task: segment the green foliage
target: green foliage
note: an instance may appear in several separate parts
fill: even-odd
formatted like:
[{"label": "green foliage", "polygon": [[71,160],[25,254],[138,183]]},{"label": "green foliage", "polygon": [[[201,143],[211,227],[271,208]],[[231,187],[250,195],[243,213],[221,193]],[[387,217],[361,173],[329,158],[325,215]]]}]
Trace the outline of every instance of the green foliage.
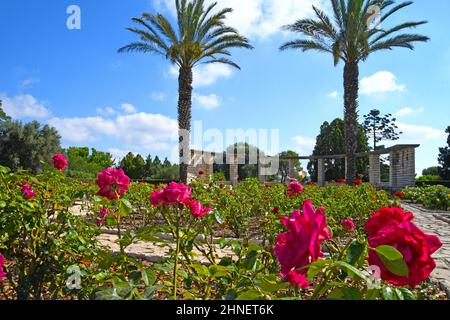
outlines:
[{"label": "green foliage", "polygon": [[114,162],[110,153],[102,152],[92,148],[90,153],[88,148],[71,147],[67,150],[67,154],[69,163],[69,167],[67,171],[68,175],[73,177],[88,178],[96,178],[97,174],[104,169],[113,166]]},{"label": "green foliage", "polygon": [[435,167],[430,167],[423,170],[422,173],[423,176],[437,176],[439,179],[439,167],[437,166],[433,166]]},{"label": "green foliage", "polygon": [[[325,121],[321,127],[320,133],[317,137],[315,147],[313,152],[313,156],[333,155],[340,155],[345,154],[344,123],[342,119],[337,118],[331,123]],[[345,177],[345,159],[337,159],[335,160],[325,159],[326,180],[334,180]],[[368,140],[363,127],[360,124],[358,134],[358,145],[357,152],[365,152],[370,151]],[[368,173],[367,171],[368,159],[362,158],[357,160],[358,173],[367,177]],[[317,162],[308,162],[308,170],[312,178],[312,180],[317,181]]]},{"label": "green foliage", "polygon": [[440,165],[439,170],[439,174],[442,178],[446,180],[450,180],[450,126],[448,127],[447,127],[446,131],[449,135],[447,139],[447,146],[439,149],[439,156],[438,160]]},{"label": "green foliage", "polygon": [[[290,168],[289,167],[290,161],[281,159],[281,158],[288,157],[299,157],[299,155],[297,152],[288,150],[290,151],[284,151],[279,154],[280,159],[279,164],[279,173],[281,176],[281,182],[284,183],[286,182],[288,177]],[[303,170],[301,166],[300,160],[296,159],[295,161],[294,159],[295,174],[294,176],[289,178],[291,178],[296,179],[300,181],[301,180],[300,176],[300,172]]]},{"label": "green foliage", "polygon": [[[306,51],[311,50],[330,53],[336,66],[340,61],[357,63],[366,60],[371,53],[383,50],[391,50],[397,47],[412,49],[415,42],[426,42],[430,38],[416,34],[397,34],[406,30],[428,23],[426,21],[414,22],[407,22],[391,28],[385,28],[386,21],[391,15],[412,4],[414,2],[408,2],[392,7],[396,1],[385,1],[381,2],[369,0],[349,0],[345,1],[331,0],[332,12],[333,16],[329,17],[326,13],[313,6],[317,19],[306,18],[284,27],[288,30],[306,36],[306,40],[300,39],[287,42],[279,49],[284,50],[290,49]],[[380,5],[382,16],[383,28],[373,27],[369,22],[371,5]]]},{"label": "green foliage", "polygon": [[444,210],[450,211],[450,188],[439,185],[436,186],[432,186],[416,188],[407,188],[403,190],[405,195],[405,199],[413,201],[413,202],[422,204],[427,207],[431,209]]},{"label": "green foliage", "polygon": [[153,160],[150,155],[144,160],[141,155],[137,154],[136,156],[130,152],[120,161],[119,167],[123,169],[128,176],[132,179],[137,180],[175,180],[175,181],[179,179],[179,165],[172,165],[170,161],[166,157],[162,163],[157,155]]},{"label": "green foliage", "polygon": [[35,121],[25,124],[19,121],[7,120],[0,122],[0,164],[8,167],[15,171],[20,169],[29,170],[35,173],[39,172],[43,170],[43,163],[48,163],[53,155],[61,151],[60,142],[60,137],[55,129],[47,125],[42,126],[39,122]]}]

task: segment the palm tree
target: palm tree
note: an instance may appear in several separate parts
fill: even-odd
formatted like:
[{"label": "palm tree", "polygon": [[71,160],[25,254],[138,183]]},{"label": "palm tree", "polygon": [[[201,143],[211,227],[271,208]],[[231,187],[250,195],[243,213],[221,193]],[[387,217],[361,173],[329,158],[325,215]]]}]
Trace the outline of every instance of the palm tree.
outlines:
[{"label": "palm tree", "polygon": [[[285,26],[286,30],[306,35],[308,39],[300,39],[288,42],[281,46],[279,50],[298,49],[303,51],[312,50],[329,53],[333,56],[335,67],[341,59],[344,63],[344,103],[345,137],[347,164],[346,174],[348,183],[352,184],[356,176],[356,160],[355,155],[357,148],[358,118],[359,62],[366,60],[371,53],[383,50],[391,50],[396,47],[401,47],[413,50],[413,42],[428,42],[428,37],[416,34],[398,34],[398,32],[427,23],[427,21],[413,22],[406,22],[388,29],[381,29],[381,25],[392,15],[403,8],[410,6],[413,2],[409,1],[395,5],[395,1],[385,0],[330,0],[333,13],[334,21],[321,10],[313,6],[316,17],[315,19],[302,19],[290,25]],[[378,26],[373,27],[373,12],[380,12]]]},{"label": "palm tree", "polygon": [[231,54],[229,48],[253,48],[249,43],[248,39],[239,34],[237,30],[226,25],[224,21],[227,14],[233,12],[229,7],[212,13],[218,3],[214,3],[205,8],[203,0],[176,0],[177,26],[173,26],[165,16],[158,14],[144,13],[141,18],[135,18],[131,20],[138,24],[140,28],[127,28],[132,32],[139,36],[140,40],[132,43],[120,49],[119,52],[139,52],[160,55],[179,67],[179,89],[178,114],[180,165],[180,180],[186,183],[189,157],[189,140],[191,125],[191,116],[192,98],[193,68],[201,64],[221,63],[240,69],[238,65],[228,58]]}]

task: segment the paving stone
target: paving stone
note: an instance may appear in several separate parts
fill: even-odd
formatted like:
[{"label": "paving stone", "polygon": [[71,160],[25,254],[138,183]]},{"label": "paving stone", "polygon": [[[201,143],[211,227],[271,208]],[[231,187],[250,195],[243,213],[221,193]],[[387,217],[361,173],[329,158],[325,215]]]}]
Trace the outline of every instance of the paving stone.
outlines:
[{"label": "paving stone", "polygon": [[404,202],[402,202],[402,207],[406,210],[412,212],[415,217],[415,223],[426,233],[437,235],[440,239],[443,245],[433,256],[436,261],[437,266],[431,275],[432,278],[438,281],[442,289],[446,291],[448,296],[450,297],[450,223],[447,223],[447,219],[442,219],[448,217],[450,213],[444,213],[441,211],[436,211],[428,210],[420,206]]}]

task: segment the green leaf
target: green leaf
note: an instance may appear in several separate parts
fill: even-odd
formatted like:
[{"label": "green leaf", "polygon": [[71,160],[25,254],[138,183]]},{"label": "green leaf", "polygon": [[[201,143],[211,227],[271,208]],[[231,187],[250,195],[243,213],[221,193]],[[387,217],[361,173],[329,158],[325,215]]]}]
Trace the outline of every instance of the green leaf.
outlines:
[{"label": "green leaf", "polygon": [[270,293],[274,293],[284,289],[288,288],[289,284],[290,283],[286,282],[270,281],[269,279],[263,279],[259,285],[259,287],[263,292]]},{"label": "green leaf", "polygon": [[396,288],[397,296],[399,296],[398,292],[401,292],[402,296],[403,296],[404,300],[417,300],[417,298],[415,294],[410,290],[407,288],[404,287],[400,288]]},{"label": "green leaf", "polygon": [[107,289],[99,291],[95,293],[95,300],[123,300],[118,294],[116,289],[114,288],[107,288]]},{"label": "green leaf", "polygon": [[229,267],[217,265],[213,265],[215,266],[210,266],[209,269],[210,274],[214,277],[222,277],[227,276],[230,274],[231,268]]},{"label": "green leaf", "polygon": [[329,300],[362,300],[362,297],[360,292],[359,289],[355,288],[337,288],[330,293],[327,298]]},{"label": "green leaf", "polygon": [[347,263],[347,262],[342,261],[338,261],[335,263],[338,267],[339,266],[345,270],[349,275],[353,277],[356,276],[361,279],[365,281],[366,283],[370,283],[371,281],[369,277],[362,271]]},{"label": "green leaf", "polygon": [[404,260],[403,255],[396,249],[391,246],[383,245],[376,248],[375,250],[378,256],[381,260],[387,269],[392,273],[398,276],[408,277],[409,272],[408,266]]},{"label": "green leaf", "polygon": [[126,199],[120,199],[119,206],[119,211],[122,217],[126,217],[127,216],[131,213],[133,208],[131,202]]},{"label": "green leaf", "polygon": [[255,290],[249,290],[240,294],[236,299],[237,300],[261,300],[263,297],[261,293]]},{"label": "green leaf", "polygon": [[354,266],[360,267],[364,264],[366,256],[367,256],[368,245],[366,241],[360,241],[356,239],[352,241],[346,252],[346,262]]},{"label": "green leaf", "polygon": [[157,278],[155,272],[151,269],[145,269],[141,271],[142,278],[146,286],[151,286],[156,282]]},{"label": "green leaf", "polygon": [[388,287],[383,287],[382,290],[382,296],[384,300],[397,300],[397,297],[394,292],[392,288]]},{"label": "green leaf", "polygon": [[310,283],[312,281],[314,277],[315,277],[321,272],[328,266],[332,264],[332,261],[328,260],[318,260],[313,263],[309,265],[307,273],[307,279]]},{"label": "green leaf", "polygon": [[218,224],[223,224],[225,221],[225,219],[223,215],[217,210],[214,211],[214,216]]}]

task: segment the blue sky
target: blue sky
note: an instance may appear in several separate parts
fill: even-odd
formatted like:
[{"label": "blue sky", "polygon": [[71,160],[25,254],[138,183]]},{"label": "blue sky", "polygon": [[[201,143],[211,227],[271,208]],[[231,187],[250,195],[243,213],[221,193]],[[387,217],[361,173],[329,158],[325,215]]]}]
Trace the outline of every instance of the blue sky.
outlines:
[{"label": "blue sky", "polygon": [[[62,136],[63,146],[92,146],[119,156],[129,151],[169,157],[175,144],[177,84],[174,68],[160,57],[140,54],[118,54],[117,49],[136,39],[125,28],[132,25],[130,19],[144,12],[160,12],[172,16],[173,0],[40,0],[2,0],[0,4],[0,38],[3,44],[0,62],[0,95],[6,111],[15,118],[27,121],[34,119],[56,126]],[[233,7],[235,11],[227,21],[249,37],[255,50],[234,51],[234,59],[242,68],[241,72],[220,65],[195,70],[193,121],[201,121],[204,129],[217,129],[224,133],[226,129],[279,129],[281,150],[292,149],[306,155],[310,154],[321,124],[343,115],[342,64],[334,68],[331,56],[317,53],[279,52],[278,47],[293,36],[279,31],[281,26],[311,14],[311,3],[328,11],[328,0],[219,0],[219,5]],[[405,49],[376,53],[361,65],[360,116],[374,108],[395,114],[404,133],[399,143],[421,143],[417,156],[417,172],[428,166],[437,165],[438,148],[444,146],[446,141],[445,129],[450,123],[450,40],[448,36],[450,4],[449,0],[416,0],[414,4],[393,17],[384,28],[405,20],[429,20],[428,24],[417,30],[431,38],[430,43],[417,45],[414,52]],[[78,5],[81,10],[81,30],[69,30],[65,24],[69,16],[66,11],[70,5]]]}]

